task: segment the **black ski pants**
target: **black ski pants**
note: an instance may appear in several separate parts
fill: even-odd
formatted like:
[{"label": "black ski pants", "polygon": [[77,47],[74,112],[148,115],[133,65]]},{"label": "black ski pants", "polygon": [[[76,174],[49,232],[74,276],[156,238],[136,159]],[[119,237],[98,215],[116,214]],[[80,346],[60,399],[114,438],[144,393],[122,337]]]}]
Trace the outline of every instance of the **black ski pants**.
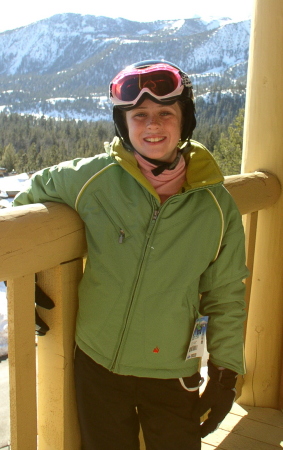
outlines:
[{"label": "black ski pants", "polygon": [[[147,450],[201,450],[201,444],[199,420],[197,412],[197,405],[199,397],[198,390],[188,391],[182,386],[179,379],[160,379],[118,375],[111,372],[96,363],[77,347],[75,354],[75,377],[78,411],[82,440],[82,450],[139,450],[139,430],[141,425]],[[200,378],[199,372],[191,377],[182,378],[186,387],[191,388],[198,386]]]}]

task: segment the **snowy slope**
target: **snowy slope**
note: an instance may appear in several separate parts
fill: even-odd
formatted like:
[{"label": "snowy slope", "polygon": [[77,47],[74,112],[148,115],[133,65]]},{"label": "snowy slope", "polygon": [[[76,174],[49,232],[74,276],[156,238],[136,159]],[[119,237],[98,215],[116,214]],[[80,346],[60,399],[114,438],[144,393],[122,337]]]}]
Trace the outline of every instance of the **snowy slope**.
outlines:
[{"label": "snowy slope", "polygon": [[[165,51],[170,52],[170,47],[176,48],[176,38],[180,39],[181,46],[185,37],[193,52],[186,55],[194,61],[194,66],[199,64],[197,49],[201,48],[202,57],[211,67],[215,58],[215,52],[228,52],[231,56],[237,50],[240,60],[246,59],[249,40],[250,21],[234,22],[230,19],[211,19],[203,20],[199,18],[170,21],[166,20],[144,23],[130,21],[123,19],[112,19],[104,17],[84,16],[77,14],[62,14],[51,17],[21,28],[0,34],[0,52],[2,56],[0,64],[0,73],[5,75],[30,72],[45,73],[56,73],[63,70],[68,70],[75,65],[85,62],[90,58],[94,58],[93,65],[97,64],[110,55],[116,61],[115,54],[121,45],[134,45],[136,60],[140,60],[141,48],[145,43],[159,45],[158,54]],[[175,59],[179,59],[178,55],[183,53],[180,47],[179,52],[175,52]],[[228,58],[225,63],[230,63]],[[100,57],[96,61],[95,57]]]}]

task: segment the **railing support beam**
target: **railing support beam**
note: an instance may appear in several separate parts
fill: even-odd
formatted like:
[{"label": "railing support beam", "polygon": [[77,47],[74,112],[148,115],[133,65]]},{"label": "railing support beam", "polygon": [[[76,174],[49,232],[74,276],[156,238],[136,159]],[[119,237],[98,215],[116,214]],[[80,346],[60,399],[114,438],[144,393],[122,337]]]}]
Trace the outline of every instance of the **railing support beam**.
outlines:
[{"label": "railing support beam", "polygon": [[10,281],[8,281],[8,325],[9,327],[8,336],[10,384],[10,412],[11,434],[11,448],[14,450],[21,450],[25,449],[32,450],[37,450],[37,425],[36,402],[36,370],[35,337],[34,286],[34,275],[26,275]]},{"label": "railing support beam", "polygon": [[75,324],[78,302],[77,287],[82,275],[83,268],[82,259],[77,259],[38,274],[38,283],[55,303],[55,308],[48,310],[38,307],[40,315],[50,328],[46,335],[38,338],[38,418],[39,450],[80,450],[80,436],[76,408],[73,367]]}]

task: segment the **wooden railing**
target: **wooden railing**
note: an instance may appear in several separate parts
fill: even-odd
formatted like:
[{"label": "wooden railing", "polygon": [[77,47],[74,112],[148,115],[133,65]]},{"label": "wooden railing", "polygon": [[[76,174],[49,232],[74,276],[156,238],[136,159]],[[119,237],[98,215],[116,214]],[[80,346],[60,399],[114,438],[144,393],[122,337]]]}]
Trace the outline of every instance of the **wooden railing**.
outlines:
[{"label": "wooden railing", "polygon": [[[80,450],[80,435],[77,421],[73,375],[73,355],[75,322],[77,307],[77,287],[83,272],[83,259],[87,251],[83,223],[75,211],[65,205],[56,203],[46,203],[10,208],[0,212],[0,281],[8,280],[9,365],[10,373],[11,443],[12,450]],[[242,214],[246,216],[247,253],[248,263],[251,270],[256,232],[256,216],[258,211],[274,204],[279,197],[281,189],[277,178],[273,175],[261,172],[227,177],[224,184],[234,198]],[[48,311],[41,308],[40,315],[51,327],[46,336],[38,338],[37,347],[35,346],[34,325],[34,293],[35,273],[39,284],[55,303],[55,308]],[[249,282],[247,282],[247,301],[249,294]]]}]

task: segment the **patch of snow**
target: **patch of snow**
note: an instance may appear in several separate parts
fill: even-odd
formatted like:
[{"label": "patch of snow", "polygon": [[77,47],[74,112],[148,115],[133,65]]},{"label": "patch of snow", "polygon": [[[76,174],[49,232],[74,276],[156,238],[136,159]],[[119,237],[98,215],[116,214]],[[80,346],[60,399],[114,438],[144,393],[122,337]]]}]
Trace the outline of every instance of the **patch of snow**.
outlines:
[{"label": "patch of snow", "polygon": [[53,104],[53,105],[57,103],[55,102],[63,102],[68,101],[72,102],[76,100],[75,98],[49,98],[51,99],[46,99],[46,102]]},{"label": "patch of snow", "polygon": [[23,174],[12,175],[10,176],[0,177],[0,190],[4,192],[4,193],[10,191],[14,192],[18,192],[21,190],[25,189],[29,182],[29,177],[27,173],[21,173]]},{"label": "patch of snow", "polygon": [[231,18],[224,17],[226,18],[220,17],[206,16],[202,16],[201,18],[201,22],[206,25],[207,29],[210,30],[215,29],[228,24],[234,22]]},{"label": "patch of snow", "polygon": [[94,28],[90,26],[84,26],[82,30],[82,32],[87,33],[92,33],[94,32]]},{"label": "patch of snow", "polygon": [[180,29],[184,26],[185,22],[185,20],[183,19],[179,19],[181,20],[174,21],[170,27],[170,29],[175,29],[173,30]]},{"label": "patch of snow", "polygon": [[[1,199],[0,202],[0,209],[6,208],[9,207],[11,202],[10,203],[9,199]],[[1,191],[1,195],[3,192],[5,191]]]},{"label": "patch of snow", "polygon": [[137,34],[142,35],[144,35],[149,34],[149,30],[143,29],[145,30],[141,30],[137,32]]},{"label": "patch of snow", "polygon": [[121,44],[129,44],[138,43],[141,41],[135,40],[123,39],[125,40],[121,40]]}]

